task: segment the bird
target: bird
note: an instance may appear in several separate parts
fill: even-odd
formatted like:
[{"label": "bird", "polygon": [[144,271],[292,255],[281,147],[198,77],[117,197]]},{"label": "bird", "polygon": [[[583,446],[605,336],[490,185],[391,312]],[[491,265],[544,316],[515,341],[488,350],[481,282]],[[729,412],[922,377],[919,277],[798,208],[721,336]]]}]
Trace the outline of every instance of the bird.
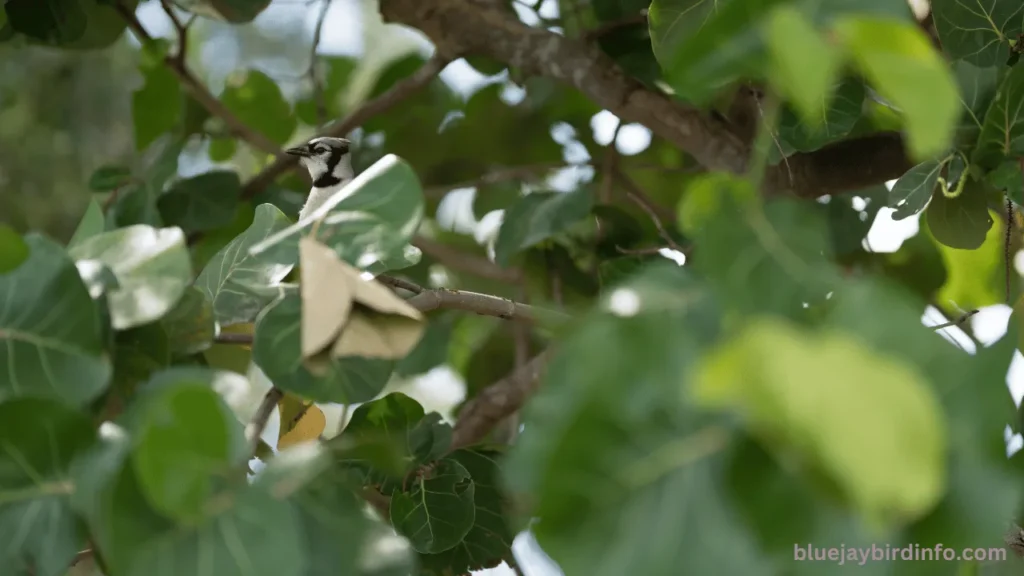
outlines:
[{"label": "bird", "polygon": [[330,137],[318,137],[310,140],[304,145],[287,149],[285,153],[299,157],[299,161],[308,171],[312,180],[312,186],[306,202],[299,212],[299,222],[314,212],[353,180],[354,176],[351,160],[350,141],[344,138]]}]

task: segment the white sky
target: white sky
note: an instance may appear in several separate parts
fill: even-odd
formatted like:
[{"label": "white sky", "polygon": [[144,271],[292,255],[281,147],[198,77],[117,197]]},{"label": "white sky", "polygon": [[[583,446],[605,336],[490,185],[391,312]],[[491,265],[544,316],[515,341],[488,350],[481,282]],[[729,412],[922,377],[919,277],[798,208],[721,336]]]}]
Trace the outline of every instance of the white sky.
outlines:
[{"label": "white sky", "polygon": [[[374,39],[374,53],[398,45],[425,50],[430,46],[422,37],[393,27],[383,28],[374,0],[334,0],[329,10],[320,45],[321,53],[358,56],[364,52],[364,36]],[[481,245],[491,244],[501,221],[501,210],[488,214],[477,220],[472,211],[473,189],[452,192],[441,205],[436,216],[439,225],[474,236]],[[444,413],[463,398],[464,386],[459,377],[447,367],[440,367],[402,387],[403,391],[423,402],[428,411],[434,409]],[[892,252],[918,231],[918,215],[899,222],[891,220],[892,209],[881,208],[867,238],[868,245],[876,252]],[[308,4],[300,0],[276,0],[254,23],[262,29],[271,30],[283,19],[294,19],[299,11],[306,10],[305,25],[311,37],[319,8],[319,3]],[[514,551],[526,576],[555,576],[562,573],[538,548],[530,535],[525,532],[517,538]],[[505,74],[487,78],[461,60],[448,65],[441,77],[466,98],[485,84],[505,81]],[[983,344],[990,344],[1004,334],[1011,309],[1003,304],[985,308],[970,321],[972,329]],[[203,54],[211,69],[229,70],[262,65],[258,62],[248,62],[232,43],[217,42],[217,49]],[[614,145],[623,156],[638,154],[651,144],[651,132],[639,124],[628,124],[621,129]],[[574,140],[571,127],[557,126],[552,131],[553,138],[563,145],[566,163],[577,163],[589,160],[585,148]],[[172,30],[158,3],[145,3],[139,9],[140,18],[154,35],[171,36]],[[600,145],[609,143],[619,121],[611,112],[603,111],[593,117],[591,123],[594,138]],[[1017,351],[1006,380],[1018,405],[1024,393],[1024,359]],[[552,188],[565,190],[572,188],[578,179],[589,179],[593,170],[576,168],[564,171],[552,179]],[[943,335],[973,354],[974,345],[958,327],[942,330]],[[182,166],[189,173],[207,169],[208,162],[203,154],[190,158],[192,166]],[[509,104],[520,100],[524,94],[520,88],[508,84],[502,96]],[[930,306],[922,317],[923,324],[934,325],[947,321]],[[522,20],[531,25],[538,21],[534,12],[518,3],[513,3]],[[327,407],[328,429],[334,429],[341,417],[341,407]],[[557,17],[557,3],[553,0],[543,0],[540,11],[544,17]],[[278,424],[275,414],[264,435],[269,444],[276,444]],[[515,572],[503,565],[497,568],[476,573],[492,576],[513,576]],[[1010,442],[1015,452],[1024,442],[1019,435]],[[1024,268],[1024,256],[1018,255],[1017,270]],[[682,255],[664,254],[682,263]],[[263,381],[257,388],[269,387],[269,382]]]}]

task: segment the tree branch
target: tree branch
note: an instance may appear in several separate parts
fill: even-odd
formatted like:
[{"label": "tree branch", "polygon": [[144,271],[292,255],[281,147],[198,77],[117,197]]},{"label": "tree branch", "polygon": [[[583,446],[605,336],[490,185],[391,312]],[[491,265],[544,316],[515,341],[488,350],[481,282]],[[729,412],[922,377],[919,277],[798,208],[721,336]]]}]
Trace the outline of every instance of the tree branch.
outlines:
[{"label": "tree branch", "polygon": [[250,422],[245,428],[244,434],[249,448],[250,457],[255,457],[263,433],[267,425],[271,415],[276,408],[279,402],[283,397],[283,392],[276,387],[272,387],[265,396]]},{"label": "tree branch", "polygon": [[[366,102],[342,120],[321,132],[319,136],[343,137],[373,117],[390,109],[430,83],[445,67],[449,60],[436,54],[409,77],[398,82],[387,91],[376,98]],[[264,189],[278,177],[287,171],[298,166],[298,156],[279,155],[277,159],[243,186],[242,199],[249,199]]]},{"label": "tree branch", "polygon": [[[186,35],[182,33],[187,29],[172,15],[172,22],[179,34],[179,42],[178,55],[165,57],[165,63],[178,79],[182,87],[205,109],[213,116],[220,118],[225,124],[231,133],[241,138],[256,148],[269,154],[283,155],[277,145],[261,133],[250,128],[236,116],[198,80],[185,63]],[[114,6],[143,46],[151,43],[155,40],[142,25],[133,11],[121,2],[116,2]]]},{"label": "tree branch", "polygon": [[535,321],[548,321],[559,322],[567,320],[569,316],[557,311],[538,308],[500,297],[474,292],[443,289],[423,291],[406,302],[421,312],[425,312],[441,309],[451,309],[471,312],[481,315],[498,317],[504,319],[530,322]]},{"label": "tree branch", "polygon": [[545,351],[536,356],[527,363],[504,378],[482,390],[461,409],[453,434],[450,452],[478,443],[502,420],[520,409],[538,388],[551,352]]},{"label": "tree branch", "polygon": [[[659,92],[647,88],[629,76],[595,45],[565,37],[541,28],[530,28],[496,5],[460,0],[380,0],[380,11],[385,21],[404,24],[418,29],[432,40],[439,52],[452,55],[485,55],[529,74],[545,76],[575,87],[596,104],[610,111],[625,122],[639,122],[678,148],[688,153],[707,169],[742,174],[746,172],[750,149],[725,122]],[[765,176],[763,187],[768,194],[790,193],[806,198],[856,190],[900,176],[911,166],[898,134],[882,134],[836,144],[812,153],[794,155],[789,162],[792,179],[784,166],[772,167]]]},{"label": "tree branch", "polygon": [[317,54],[321,40],[324,23],[331,4],[331,0],[322,0],[322,5],[316,23],[310,53],[309,65],[307,70],[307,74],[311,81],[313,92],[313,99],[316,107],[318,128],[321,128],[327,121],[327,109],[323,86],[317,68],[318,59]]}]

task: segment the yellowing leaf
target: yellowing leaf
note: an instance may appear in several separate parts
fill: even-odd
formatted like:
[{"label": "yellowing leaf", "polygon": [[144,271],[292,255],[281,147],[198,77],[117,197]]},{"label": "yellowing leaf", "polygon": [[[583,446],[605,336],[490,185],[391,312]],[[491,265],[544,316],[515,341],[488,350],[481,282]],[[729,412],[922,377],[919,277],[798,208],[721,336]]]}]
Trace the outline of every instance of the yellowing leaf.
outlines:
[{"label": "yellowing leaf", "polygon": [[844,333],[805,334],[775,320],[762,320],[746,328],[740,335],[706,359],[691,390],[695,398],[708,407],[738,411],[768,442],[782,442],[828,475],[862,513],[872,522],[907,521],[922,516],[941,498],[946,486],[947,431],[941,405],[920,374],[905,363],[878,354]]},{"label": "yellowing leaf", "polygon": [[333,357],[357,356],[367,358],[399,359],[407,355],[418,342],[424,329],[421,313],[380,283],[363,279],[359,270],[339,258],[333,250],[308,237],[299,240],[302,308],[301,344],[302,357],[311,372],[316,373],[325,369],[327,359],[320,354],[329,347]]},{"label": "yellowing leaf", "polygon": [[349,273],[331,249],[307,237],[302,237],[299,242],[300,266],[300,291],[303,304],[302,309],[301,336],[302,356],[308,358],[323,350],[336,340],[342,328],[347,321],[353,302],[353,296],[349,288],[351,282]]},{"label": "yellowing leaf", "polygon": [[324,432],[326,425],[326,419],[322,409],[294,395],[286,393],[278,403],[280,418],[280,431],[276,449],[280,451],[299,443],[316,439]]}]

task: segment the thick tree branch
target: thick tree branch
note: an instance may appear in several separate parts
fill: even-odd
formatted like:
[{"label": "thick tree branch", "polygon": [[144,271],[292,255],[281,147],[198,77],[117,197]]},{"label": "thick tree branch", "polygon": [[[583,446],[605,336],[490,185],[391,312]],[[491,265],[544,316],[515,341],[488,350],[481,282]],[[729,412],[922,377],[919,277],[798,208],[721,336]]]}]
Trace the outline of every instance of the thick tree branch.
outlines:
[{"label": "thick tree branch", "polygon": [[[437,53],[418,70],[409,77],[398,82],[387,91],[376,98],[366,102],[338,123],[332,125],[318,135],[322,136],[343,137],[373,117],[387,111],[431,82],[445,67],[449,61]],[[242,192],[242,199],[249,199],[264,189],[278,177],[298,165],[298,156],[280,155],[274,162],[264,169],[245,185]]]},{"label": "thick tree branch", "polygon": [[[166,57],[165,64],[175,75],[186,92],[213,116],[220,118],[231,133],[241,138],[256,148],[269,154],[281,154],[280,148],[272,141],[261,133],[249,127],[236,116],[204,86],[186,65],[184,51],[186,44],[185,26],[172,16],[172,22],[179,34],[178,54]],[[120,1],[113,5],[143,46],[151,43],[155,40],[142,25],[133,11]]]},{"label": "thick tree branch", "polygon": [[[450,55],[485,55],[529,74],[545,76],[574,86],[598,105],[610,111],[626,122],[639,122],[680,149],[688,153],[709,170],[722,170],[740,174],[746,171],[750,148],[722,121],[658,92],[646,88],[630,77],[596,46],[542,29],[529,27],[499,7],[490,3],[461,0],[380,0],[380,10],[385,21],[404,24],[419,29],[433,41],[439,52]],[[790,158],[791,180],[785,166],[773,167],[765,176],[764,187],[768,193],[790,192],[804,198],[856,190],[897,177],[910,167],[900,137],[895,134],[883,134],[840,143],[813,153],[798,154]]]},{"label": "thick tree branch", "polygon": [[451,451],[470,446],[479,442],[501,421],[521,408],[538,387],[551,352],[545,351],[536,356],[520,368],[481,391],[461,409],[453,433]]}]

